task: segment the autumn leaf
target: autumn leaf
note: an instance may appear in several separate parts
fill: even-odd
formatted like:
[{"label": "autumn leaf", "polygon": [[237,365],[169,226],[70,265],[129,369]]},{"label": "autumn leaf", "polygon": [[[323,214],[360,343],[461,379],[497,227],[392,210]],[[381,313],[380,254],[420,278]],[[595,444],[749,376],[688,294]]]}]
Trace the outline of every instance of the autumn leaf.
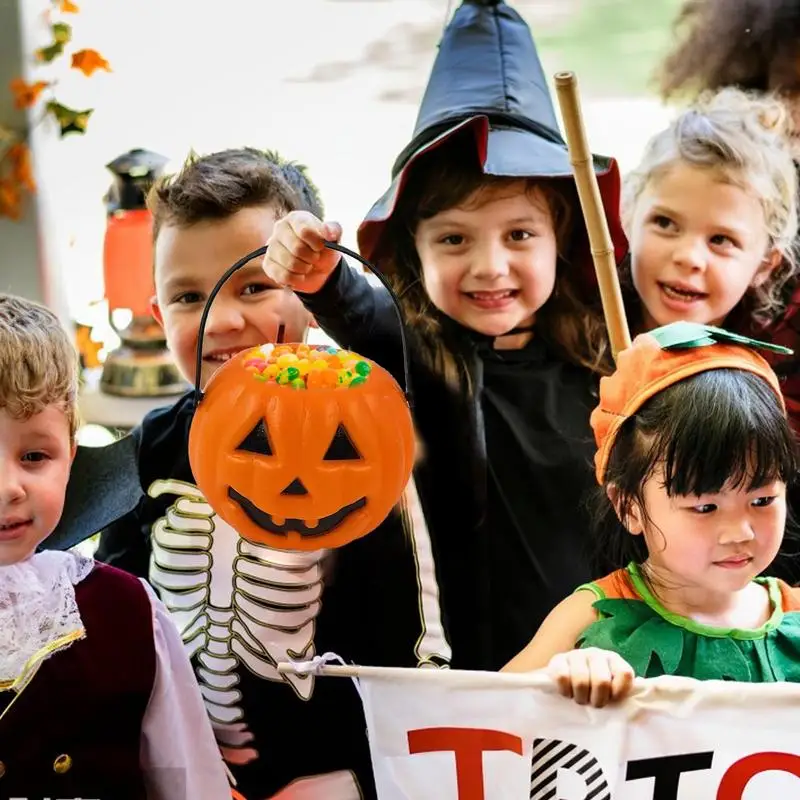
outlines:
[{"label": "autumn leaf", "polygon": [[44,81],[38,81],[32,84],[28,84],[22,78],[15,78],[10,82],[9,87],[14,97],[14,104],[17,109],[24,109],[29,108],[36,103],[43,90],[47,88],[50,84]]},{"label": "autumn leaf", "polygon": [[6,153],[6,157],[10,163],[12,178],[29,192],[33,192],[37,189],[33,175],[30,149],[26,143],[22,142],[18,142],[11,146]]},{"label": "autumn leaf", "polygon": [[47,104],[47,111],[53,115],[59,125],[60,131],[60,135],[63,137],[70,133],[85,133],[89,118],[93,112],[93,109],[80,110],[80,111],[67,107],[55,101],[52,101]]},{"label": "autumn leaf", "polygon": [[101,69],[111,73],[110,65],[96,50],[90,49],[85,49],[73,53],[71,67],[81,71],[88,77],[92,75],[96,70]]},{"label": "autumn leaf", "polygon": [[60,0],[59,5],[59,10],[63,13],[78,13],[79,7],[69,0]]},{"label": "autumn leaf", "polygon": [[16,221],[21,218],[21,213],[22,197],[18,186],[12,179],[0,180],[0,216],[8,217]]},{"label": "autumn leaf", "polygon": [[35,53],[36,59],[41,62],[50,63],[64,52],[64,43],[56,42],[48,46],[38,49]]},{"label": "autumn leaf", "polygon": [[72,35],[72,28],[68,23],[59,22],[54,23],[50,26],[53,37],[53,42],[48,46],[38,49],[35,54],[38,61],[49,63],[62,54],[66,45],[71,41]]},{"label": "autumn leaf", "polygon": [[72,32],[71,26],[66,23],[60,22],[58,23],[54,23],[51,27],[54,43],[66,44],[71,40]]}]

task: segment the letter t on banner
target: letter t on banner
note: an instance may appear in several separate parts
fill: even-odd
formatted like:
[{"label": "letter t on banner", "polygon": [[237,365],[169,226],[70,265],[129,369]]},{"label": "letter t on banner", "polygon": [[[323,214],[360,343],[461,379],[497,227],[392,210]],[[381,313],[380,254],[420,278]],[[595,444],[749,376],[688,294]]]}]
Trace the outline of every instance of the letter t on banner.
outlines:
[{"label": "letter t on banner", "polygon": [[485,800],[483,764],[483,753],[490,751],[510,751],[522,757],[523,745],[521,737],[495,730],[445,727],[408,731],[409,753],[414,754],[447,751],[452,751],[455,756],[455,765],[457,780],[458,800]]}]

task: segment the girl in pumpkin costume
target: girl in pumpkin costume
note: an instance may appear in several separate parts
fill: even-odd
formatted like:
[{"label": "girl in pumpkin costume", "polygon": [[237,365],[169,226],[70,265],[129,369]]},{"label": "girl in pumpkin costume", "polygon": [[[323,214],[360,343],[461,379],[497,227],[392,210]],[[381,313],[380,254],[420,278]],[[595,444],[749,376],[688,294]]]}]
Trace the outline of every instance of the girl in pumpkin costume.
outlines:
[{"label": "girl in pumpkin costume", "polygon": [[[787,296],[797,279],[796,233],[798,222],[795,163],[786,133],[790,118],[781,102],[764,95],[748,95],[737,89],[729,88],[701,98],[649,141],[639,166],[625,178],[622,207],[624,223],[631,243],[630,260],[620,269],[623,285],[629,287],[629,317],[635,332],[681,320],[721,326],[738,333],[763,337],[797,347],[784,324],[793,312]],[[791,376],[795,357],[771,351],[764,356],[782,376],[781,386],[792,426],[800,433],[800,382]],[[794,582],[800,580],[797,550],[793,542],[768,572]],[[793,491],[792,504],[796,508],[800,500]]]},{"label": "girl in pumpkin costume", "polygon": [[800,681],[800,594],[778,579],[757,577],[776,556],[785,535],[787,486],[796,478],[798,455],[777,377],[763,357],[737,342],[759,344],[708,326],[679,322],[636,337],[633,346],[619,354],[617,372],[601,381],[600,402],[591,417],[597,445],[596,478],[602,489],[597,545],[618,568],[605,578],[584,585],[554,609],[528,647],[508,664],[504,671],[525,671],[548,667],[563,694],[599,707],[626,694],[634,678],[669,674],[697,678],[756,682]]},{"label": "girl in pumpkin costume", "polygon": [[[454,668],[496,670],[526,643],[550,609],[579,582],[590,578],[583,496],[592,483],[590,413],[594,404],[606,337],[601,313],[590,305],[598,298],[568,156],[529,27],[512,7],[497,0],[468,0],[459,6],[443,35],[411,141],[396,161],[390,188],[368,213],[358,232],[360,251],[394,282],[409,333],[415,420],[424,455],[414,474],[432,541]],[[277,223],[264,264],[270,278],[296,289],[321,326],[339,343],[376,361],[403,380],[402,349],[396,311],[388,295],[323,247],[323,241],[340,237],[339,227],[297,212]],[[619,175],[615,161],[596,157],[595,166],[619,259],[627,249],[618,219]]]}]

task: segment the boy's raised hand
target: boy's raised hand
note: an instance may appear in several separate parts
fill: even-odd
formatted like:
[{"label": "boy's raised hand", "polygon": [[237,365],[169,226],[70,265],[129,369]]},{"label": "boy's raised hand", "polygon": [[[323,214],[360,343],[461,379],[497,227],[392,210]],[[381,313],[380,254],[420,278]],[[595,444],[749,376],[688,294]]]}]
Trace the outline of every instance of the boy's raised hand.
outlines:
[{"label": "boy's raised hand", "polygon": [[625,697],[633,688],[634,671],[626,661],[616,653],[596,648],[585,648],[558,654],[553,657],[548,666],[548,672],[563,696],[574,699],[577,703],[598,708]]},{"label": "boy's raised hand", "polygon": [[300,292],[312,294],[320,290],[339,262],[342,254],[324,247],[325,240],[339,242],[342,232],[338,223],[323,222],[307,211],[293,211],[276,223],[268,243],[269,247],[263,262],[264,271],[271,280],[278,284]]}]

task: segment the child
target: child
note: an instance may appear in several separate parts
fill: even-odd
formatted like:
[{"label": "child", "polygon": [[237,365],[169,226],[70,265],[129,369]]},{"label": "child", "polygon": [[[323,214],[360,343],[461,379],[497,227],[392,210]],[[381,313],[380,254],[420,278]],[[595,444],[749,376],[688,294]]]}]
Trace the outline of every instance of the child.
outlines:
[{"label": "child", "polygon": [[188,797],[215,800],[231,796],[227,778],[188,660],[166,610],[144,583],[120,571],[71,552],[33,552],[58,523],[76,444],[78,356],[54,314],[39,304],[0,293],[0,607],[2,646],[0,650],[2,778],[5,796],[45,797],[150,798],[184,800]]},{"label": "child", "polygon": [[681,319],[713,325],[735,322],[734,328],[757,325],[767,326],[785,311],[782,295],[785,284],[796,276],[794,241],[797,225],[795,165],[785,136],[786,113],[779,101],[750,96],[731,88],[702,99],[678,116],[671,125],[650,139],[640,165],[626,178],[623,199],[623,218],[631,245],[631,279],[641,302],[640,319],[632,320],[646,330]]},{"label": "child", "polygon": [[[735,87],[745,91],[770,92],[778,95],[790,111],[788,132],[796,160],[800,121],[800,10],[795,0],[686,0],[676,20],[675,47],[665,58],[658,71],[659,94],[666,100],[677,98],[694,98],[706,92]],[[768,326],[758,325],[746,331],[751,335],[790,347],[796,354],[792,357],[768,357],[782,381],[784,394],[795,429],[800,430],[800,320],[800,282],[796,274],[785,282],[780,293],[780,309],[774,308]],[[733,327],[740,329],[739,319]]]},{"label": "child", "polygon": [[[253,150],[219,152],[201,159],[190,159],[178,180],[163,179],[150,193],[149,202],[154,222],[156,296],[151,311],[165,331],[169,348],[184,376],[194,374],[200,316],[208,296],[221,275],[221,266],[233,264],[254,248],[254,243],[269,236],[276,219],[300,205],[299,195],[284,176],[287,166],[269,161],[264,154]],[[285,324],[285,341],[302,341],[310,318],[298,299],[290,292],[266,282],[257,261],[237,272],[224,286],[214,301],[205,329],[202,380],[203,386],[219,365],[238,352],[274,340],[279,324]]]},{"label": "child", "polygon": [[[569,161],[530,31],[519,15],[505,3],[464,2],[445,31],[419,114],[415,136],[395,165],[393,185],[359,227],[359,248],[394,284],[410,334],[415,420],[426,454],[415,475],[433,542],[455,667],[497,669],[522,647],[552,607],[589,574],[582,499],[591,482],[589,416],[605,346],[603,317],[586,303],[598,297],[588,256]],[[336,340],[402,376],[398,320],[388,294],[340,261],[322,242],[341,235],[338,226],[297,211],[276,224],[265,261],[266,273],[276,282],[297,289],[321,326]],[[617,221],[618,175],[615,163],[597,158],[596,165],[620,258],[626,247]]]},{"label": "child", "polygon": [[[623,266],[621,280],[635,289],[630,316],[634,329],[644,330],[680,319],[722,326],[743,334],[763,333],[771,338],[793,312],[787,307],[788,293],[797,280],[796,232],[798,221],[795,166],[785,133],[788,117],[782,104],[773,98],[747,95],[735,89],[704,96],[649,142],[640,165],[626,178],[623,195],[623,219],[631,245],[630,271]],[[792,421],[800,431],[800,381],[788,381],[783,384]],[[768,358],[775,365],[787,363],[786,355],[769,354]]]},{"label": "child", "polygon": [[[335,800],[358,800],[375,796],[362,707],[350,682],[279,673],[276,664],[330,650],[358,662],[416,667],[419,652],[437,652],[440,623],[420,611],[415,554],[405,541],[399,520],[391,517],[378,531],[336,553],[335,571],[325,551],[306,553],[281,552],[243,539],[213,512],[196,485],[188,459],[188,435],[194,408],[191,391],[170,407],[149,413],[133,434],[110,448],[93,449],[81,466],[80,481],[91,491],[96,473],[109,470],[124,447],[131,451],[126,463],[114,470],[102,496],[110,522],[130,497],[136,507],[103,532],[97,557],[149,579],[168,607],[190,653],[215,732],[241,793],[250,800],[272,797],[288,786]],[[149,203],[154,219],[156,297],[152,308],[186,380],[194,384],[200,318],[209,294],[229,266],[264,243],[277,218],[298,207],[322,214],[317,193],[301,169],[256,150],[233,150],[190,159],[178,175],[164,177],[150,192]],[[310,318],[296,295],[266,279],[258,259],[235,274],[215,297],[204,334],[203,383],[233,354],[274,339],[279,323],[286,325],[285,341],[303,341]],[[318,731],[336,728],[336,736],[305,746]],[[78,509],[92,500],[72,503]]]},{"label": "child", "polygon": [[598,548],[616,561],[617,570],[601,580],[583,586],[555,608],[527,648],[506,666],[505,671],[530,671],[548,666],[562,693],[598,707],[626,695],[634,678],[670,674],[697,678],[760,682],[800,680],[798,617],[800,594],[775,578],[757,578],[778,553],[785,532],[787,484],[795,479],[798,466],[797,446],[787,418],[777,377],[763,358],[750,349],[729,344],[726,334],[692,325],[688,341],[674,347],[676,324],[638,336],[631,348],[619,355],[617,372],[601,381],[600,401],[591,418],[597,444],[596,477],[603,490]]}]

